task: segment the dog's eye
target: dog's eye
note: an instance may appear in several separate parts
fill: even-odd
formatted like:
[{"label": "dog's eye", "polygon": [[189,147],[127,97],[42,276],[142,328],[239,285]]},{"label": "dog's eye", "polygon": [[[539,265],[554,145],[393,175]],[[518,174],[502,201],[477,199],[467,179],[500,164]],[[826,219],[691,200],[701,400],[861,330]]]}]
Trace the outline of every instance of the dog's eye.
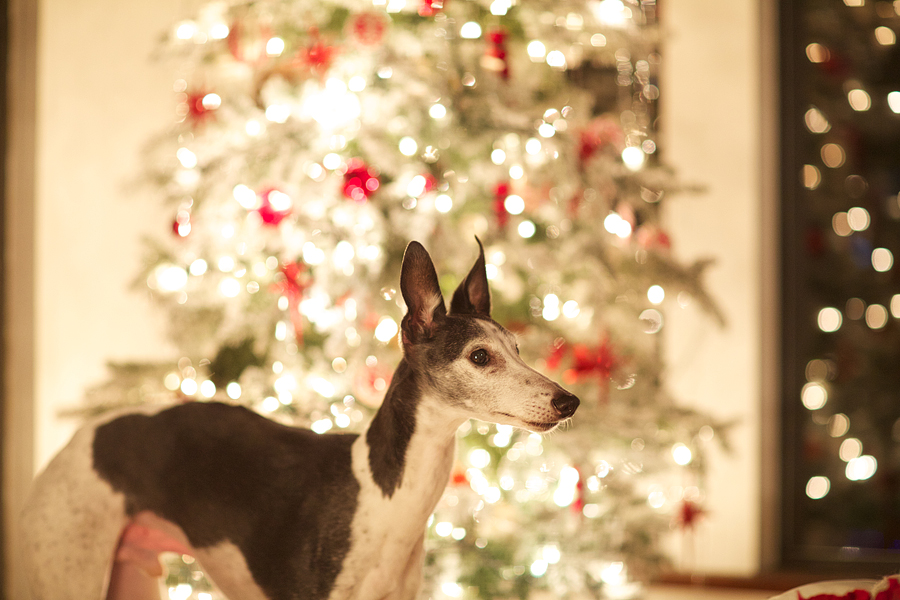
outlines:
[{"label": "dog's eye", "polygon": [[489,355],[486,350],[482,349],[476,349],[469,357],[472,362],[477,365],[481,366],[486,365],[489,361]]}]

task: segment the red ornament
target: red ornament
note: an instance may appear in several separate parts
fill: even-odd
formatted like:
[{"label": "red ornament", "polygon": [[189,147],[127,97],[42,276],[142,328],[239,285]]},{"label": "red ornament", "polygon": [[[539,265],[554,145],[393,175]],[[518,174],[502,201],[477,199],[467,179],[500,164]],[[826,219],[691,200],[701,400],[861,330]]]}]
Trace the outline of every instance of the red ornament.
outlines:
[{"label": "red ornament", "polygon": [[460,468],[456,468],[452,473],[450,482],[453,486],[457,487],[462,486],[468,484],[468,478],[465,471]]},{"label": "red ornament", "polygon": [[546,360],[547,367],[552,370],[559,369],[567,355],[571,354],[571,367],[563,372],[563,381],[569,385],[580,383],[595,377],[599,378],[601,390],[601,401],[605,401],[611,375],[621,364],[620,358],[615,354],[607,336],[600,343],[596,348],[591,348],[585,344],[568,344],[564,339],[560,338],[555,341]]},{"label": "red ornament", "polygon": [[189,217],[187,219],[183,219],[179,217],[173,220],[172,227],[173,233],[179,237],[183,238],[188,236],[192,228]]},{"label": "red ornament", "polygon": [[312,284],[312,279],[303,263],[296,262],[282,265],[279,269],[279,273],[271,289],[275,293],[287,297],[288,301],[288,309],[297,342],[302,344],[303,338],[303,322],[299,307],[305,292]]},{"label": "red ornament", "polygon": [[819,594],[805,598],[798,592],[797,595],[799,600],[871,600],[871,596],[869,592],[864,590],[854,590],[842,595],[828,594]]},{"label": "red ornament", "polygon": [[584,480],[581,469],[576,466],[575,468],[578,473],[578,480],[576,484],[576,496],[570,507],[573,513],[580,514],[582,513],[585,505]]},{"label": "red ornament", "polygon": [[612,373],[617,367],[619,362],[613,351],[608,338],[604,338],[600,345],[593,349],[584,344],[575,344],[572,349],[574,366],[563,374],[564,379],[574,382],[579,382],[591,377],[596,376],[600,378],[602,385],[607,386]]},{"label": "red ornament", "polygon": [[505,207],[505,200],[510,195],[511,187],[508,182],[499,182],[494,189],[494,210],[498,225],[502,229],[507,226],[509,219],[509,214]]},{"label": "red ornament", "polygon": [[676,518],[676,522],[679,527],[684,530],[692,530],[699,520],[707,514],[706,510],[702,508],[699,504],[689,500],[684,500],[679,508]]},{"label": "red ornament", "polygon": [[419,15],[425,17],[433,17],[444,8],[444,0],[421,0],[418,12]]},{"label": "red ornament", "polygon": [[651,225],[644,225],[637,230],[637,242],[641,247],[649,250],[654,249],[662,250],[666,251],[671,249],[671,240],[667,233],[657,226]]},{"label": "red ornament", "polygon": [[619,154],[624,147],[624,134],[621,127],[617,121],[610,117],[601,116],[593,120],[585,129],[580,132],[579,141],[579,164],[583,168],[589,159],[590,159],[603,149],[608,147]]},{"label": "red ornament", "polygon": [[267,59],[266,46],[272,35],[270,26],[249,22],[245,20],[236,20],[231,25],[227,38],[227,45],[230,53],[236,61],[253,64],[260,63]]},{"label": "red ornament", "polygon": [[205,91],[194,91],[181,96],[183,99],[183,105],[179,107],[178,111],[179,115],[185,115],[196,126],[204,123],[209,119],[214,118],[214,114],[219,104],[211,99],[204,103],[204,99],[211,94]]},{"label": "red ornament", "polygon": [[350,19],[349,28],[351,34],[356,41],[363,45],[370,46],[376,45],[381,43],[387,28],[387,21],[383,14],[376,12],[367,12],[355,15]]},{"label": "red ornament", "polygon": [[546,360],[547,369],[554,370],[558,369],[564,357],[568,350],[568,345],[562,337],[555,340],[550,353]]},{"label": "red ornament", "polygon": [[509,80],[509,64],[507,60],[507,53],[506,44],[507,32],[500,28],[493,28],[488,31],[485,38],[489,43],[481,60],[481,64],[483,68],[497,73],[505,80]]},{"label": "red ornament", "polygon": [[[877,592],[873,600],[900,600],[900,581],[892,576],[887,579],[887,589]],[[882,585],[876,585],[876,589]]]},{"label": "red ornament", "polygon": [[260,205],[257,211],[265,224],[275,227],[279,225],[285,218],[291,214],[292,210],[291,200],[287,195],[273,187],[265,189],[258,194],[260,199]]},{"label": "red ornament", "polygon": [[314,75],[322,77],[330,69],[331,65],[339,50],[337,46],[330,46],[320,39],[318,31],[315,27],[309,31],[312,38],[312,43],[305,47],[300,49],[295,60],[308,70]]},{"label": "red ornament", "polygon": [[347,165],[347,169],[344,175],[343,188],[343,194],[348,198],[360,204],[366,202],[370,197],[380,187],[380,181],[375,170],[368,166],[365,162],[358,158],[354,158],[349,161]]},{"label": "red ornament", "polygon": [[378,408],[383,402],[386,391],[390,384],[393,372],[388,367],[376,364],[372,366],[367,365],[362,369],[356,372],[354,379],[354,390],[356,399],[366,406],[372,408]]}]

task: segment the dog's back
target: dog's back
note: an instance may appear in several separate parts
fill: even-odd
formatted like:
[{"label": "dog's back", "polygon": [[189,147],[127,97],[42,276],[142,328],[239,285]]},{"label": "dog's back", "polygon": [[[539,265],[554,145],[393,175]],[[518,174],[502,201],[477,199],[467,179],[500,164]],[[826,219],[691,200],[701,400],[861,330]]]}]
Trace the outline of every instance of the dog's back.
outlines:
[{"label": "dog's back", "polygon": [[26,572],[31,582],[34,600],[80,600],[101,599],[105,590],[114,551],[126,519],[124,498],[97,475],[92,467],[92,446],[94,430],[99,421],[80,429],[68,444],[49,464],[33,484],[22,518],[25,545],[22,549]]},{"label": "dog's back", "polygon": [[279,425],[246,409],[218,403],[186,403],[152,414],[141,411],[94,423],[80,430],[35,482],[24,517],[27,543],[26,558],[37,599],[100,599],[121,530],[132,516],[147,511],[177,525],[200,556],[232,547],[240,551],[255,582],[272,598],[293,597],[299,590],[305,598],[327,598],[350,543],[350,528],[359,487],[351,471],[350,448],[357,435],[318,435],[311,431]]}]

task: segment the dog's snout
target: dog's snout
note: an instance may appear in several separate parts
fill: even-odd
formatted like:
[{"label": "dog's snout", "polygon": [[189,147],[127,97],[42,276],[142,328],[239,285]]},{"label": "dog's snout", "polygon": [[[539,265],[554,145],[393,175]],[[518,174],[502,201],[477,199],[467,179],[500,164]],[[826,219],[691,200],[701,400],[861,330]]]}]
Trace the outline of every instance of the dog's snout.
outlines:
[{"label": "dog's snout", "polygon": [[561,419],[567,418],[572,416],[575,412],[580,403],[579,399],[574,395],[567,393],[563,393],[553,398],[551,402],[552,406],[558,413]]}]

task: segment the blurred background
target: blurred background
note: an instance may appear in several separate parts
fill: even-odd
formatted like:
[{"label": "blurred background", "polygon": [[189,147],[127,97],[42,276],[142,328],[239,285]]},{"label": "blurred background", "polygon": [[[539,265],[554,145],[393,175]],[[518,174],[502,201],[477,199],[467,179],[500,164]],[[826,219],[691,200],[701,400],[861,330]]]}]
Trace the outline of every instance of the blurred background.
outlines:
[{"label": "blurred background", "polygon": [[[769,0],[659,0],[658,140],[662,161],[698,190],[667,202],[660,217],[679,261],[713,258],[702,279],[728,323],[720,327],[694,306],[669,311],[662,349],[667,387],[680,402],[731,425],[728,451],[711,445],[705,465],[703,517],[691,531],[664,541],[681,584],[700,576],[724,586],[775,588],[820,573],[896,572],[896,489],[897,405],[897,287],[892,272],[900,211],[895,163],[899,83],[893,51],[899,19],[893,3],[873,0],[779,3]],[[161,38],[206,3],[195,1],[8,0],[7,11],[6,178],[4,228],[4,367],[3,479],[6,594],[10,598],[26,598],[16,559],[14,521],[31,477],[65,443],[79,419],[60,415],[82,405],[85,390],[106,379],[108,361],[163,361],[177,352],[166,334],[166,316],[145,292],[131,287],[145,258],[142,238],[172,227],[172,212],[153,198],[152,190],[134,184],[148,142],[173,121],[173,63],[156,59]],[[806,573],[773,583],[774,573]],[[873,503],[853,506],[863,496]]]}]

